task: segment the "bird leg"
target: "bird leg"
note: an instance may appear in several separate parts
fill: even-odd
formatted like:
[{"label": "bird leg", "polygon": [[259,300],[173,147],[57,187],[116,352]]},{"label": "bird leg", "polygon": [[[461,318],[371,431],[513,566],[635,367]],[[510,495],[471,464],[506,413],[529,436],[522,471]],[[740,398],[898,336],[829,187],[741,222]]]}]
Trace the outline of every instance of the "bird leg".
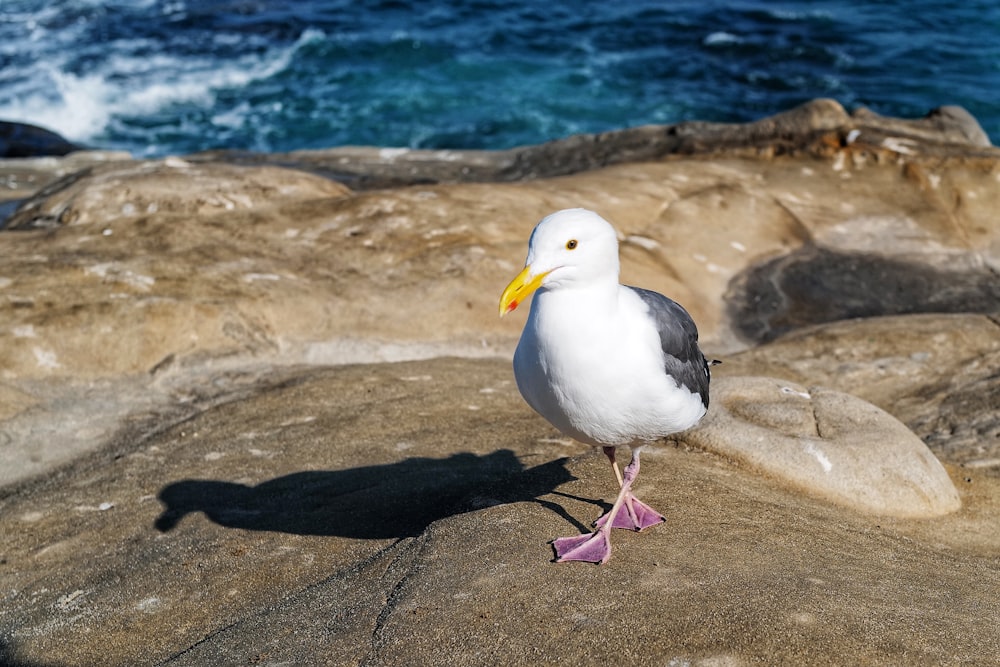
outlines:
[{"label": "bird leg", "polygon": [[[629,491],[626,495],[624,502],[626,512],[617,514],[614,518],[612,527],[640,531],[651,526],[656,525],[665,521],[665,517],[638,499]],[[635,448],[629,468],[634,467],[634,477],[637,478],[639,471],[639,448]],[[593,525],[600,527],[607,523],[612,513],[608,512],[597,520]]]},{"label": "bird leg", "polygon": [[[664,517],[636,499],[631,492],[631,487],[639,472],[639,450],[634,448],[631,462],[625,469],[621,488],[611,510],[597,522],[598,530],[587,534],[556,539],[553,543],[557,554],[557,562],[576,560],[590,562],[605,563],[611,555],[610,532],[613,527],[624,527],[637,530],[665,521]],[[620,510],[626,507],[626,514],[619,519]]]},{"label": "bird leg", "polygon": [[612,446],[603,447],[603,452],[610,462],[618,484],[620,488],[623,483],[622,473],[616,460],[616,447]]}]

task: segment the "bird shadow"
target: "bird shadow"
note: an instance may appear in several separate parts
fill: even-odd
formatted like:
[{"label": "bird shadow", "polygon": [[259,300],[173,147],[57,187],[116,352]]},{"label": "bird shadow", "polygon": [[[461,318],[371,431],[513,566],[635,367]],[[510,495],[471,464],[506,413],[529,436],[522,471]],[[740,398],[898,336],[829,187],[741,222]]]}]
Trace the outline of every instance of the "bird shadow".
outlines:
[{"label": "bird shadow", "polygon": [[504,449],[485,455],[458,453],[445,458],[415,457],[392,463],[339,470],[303,471],[285,475],[252,486],[221,480],[185,479],[164,486],[157,497],[165,507],[153,525],[161,532],[169,532],[189,513],[201,512],[218,525],[249,530],[368,539],[416,537],[436,520],[489,506],[528,501],[537,502],[584,531],[588,530],[560,505],[542,496],[559,495],[606,507],[604,502],[590,500],[555,491],[563,483],[577,479],[566,469],[567,457],[526,468],[512,451]]}]

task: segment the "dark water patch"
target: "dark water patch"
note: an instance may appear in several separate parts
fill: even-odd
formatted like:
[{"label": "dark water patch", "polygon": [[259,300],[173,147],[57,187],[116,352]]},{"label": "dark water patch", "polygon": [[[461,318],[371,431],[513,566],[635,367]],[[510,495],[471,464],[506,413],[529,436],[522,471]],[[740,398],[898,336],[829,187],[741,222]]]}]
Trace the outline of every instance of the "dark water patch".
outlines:
[{"label": "dark water patch", "polygon": [[2,230],[6,227],[8,219],[10,218],[17,209],[25,200],[21,199],[16,199],[0,202],[0,230]]}]

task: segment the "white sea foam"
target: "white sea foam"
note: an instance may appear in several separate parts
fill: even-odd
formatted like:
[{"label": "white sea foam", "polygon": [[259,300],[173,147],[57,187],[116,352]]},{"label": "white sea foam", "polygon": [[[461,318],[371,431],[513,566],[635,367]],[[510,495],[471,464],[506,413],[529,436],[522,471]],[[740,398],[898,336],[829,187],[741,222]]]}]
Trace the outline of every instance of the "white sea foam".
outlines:
[{"label": "white sea foam", "polygon": [[733,44],[742,42],[743,39],[734,34],[722,31],[718,31],[710,34],[704,38],[703,43],[707,45]]},{"label": "white sea foam", "polygon": [[[6,82],[6,90],[15,93],[0,99],[0,118],[39,125],[53,130],[72,140],[85,143],[101,135],[116,117],[150,116],[175,106],[188,104],[211,110],[221,90],[243,88],[252,82],[269,78],[288,68],[298,49],[325,36],[321,30],[306,29],[294,44],[226,60],[215,57],[163,53],[147,55],[156,46],[139,39],[119,40],[109,50],[115,54],[99,62],[91,72],[76,74],[72,53],[60,59],[49,56],[35,66],[20,70],[17,80]],[[233,109],[215,114],[221,125],[238,126],[251,109],[242,104]],[[42,30],[37,39],[48,38]]]}]

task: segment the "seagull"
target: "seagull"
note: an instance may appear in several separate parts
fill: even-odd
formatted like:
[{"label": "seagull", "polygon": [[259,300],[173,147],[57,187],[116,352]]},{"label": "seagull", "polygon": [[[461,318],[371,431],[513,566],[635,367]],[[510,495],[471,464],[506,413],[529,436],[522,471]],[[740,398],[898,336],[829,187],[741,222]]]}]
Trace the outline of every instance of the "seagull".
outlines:
[{"label": "seagull", "polygon": [[[612,508],[595,522],[596,531],[553,541],[557,562],[581,561],[605,564],[611,555],[610,532],[613,527],[639,531],[666,521],[664,516],[636,498],[631,489],[639,473],[641,445],[693,427],[705,414],[709,404],[710,365],[698,345],[698,328],[682,305],[657,292],[619,284],[618,238],[614,227],[595,212],[579,208],[557,211],[541,220],[531,233],[525,267],[502,292],[498,309],[501,317],[517,308],[531,293],[535,296],[512,361],[517,388],[527,403],[561,432],[585,444],[604,448],[620,488]],[[622,475],[615,458],[616,447],[630,446],[632,458]]]}]

